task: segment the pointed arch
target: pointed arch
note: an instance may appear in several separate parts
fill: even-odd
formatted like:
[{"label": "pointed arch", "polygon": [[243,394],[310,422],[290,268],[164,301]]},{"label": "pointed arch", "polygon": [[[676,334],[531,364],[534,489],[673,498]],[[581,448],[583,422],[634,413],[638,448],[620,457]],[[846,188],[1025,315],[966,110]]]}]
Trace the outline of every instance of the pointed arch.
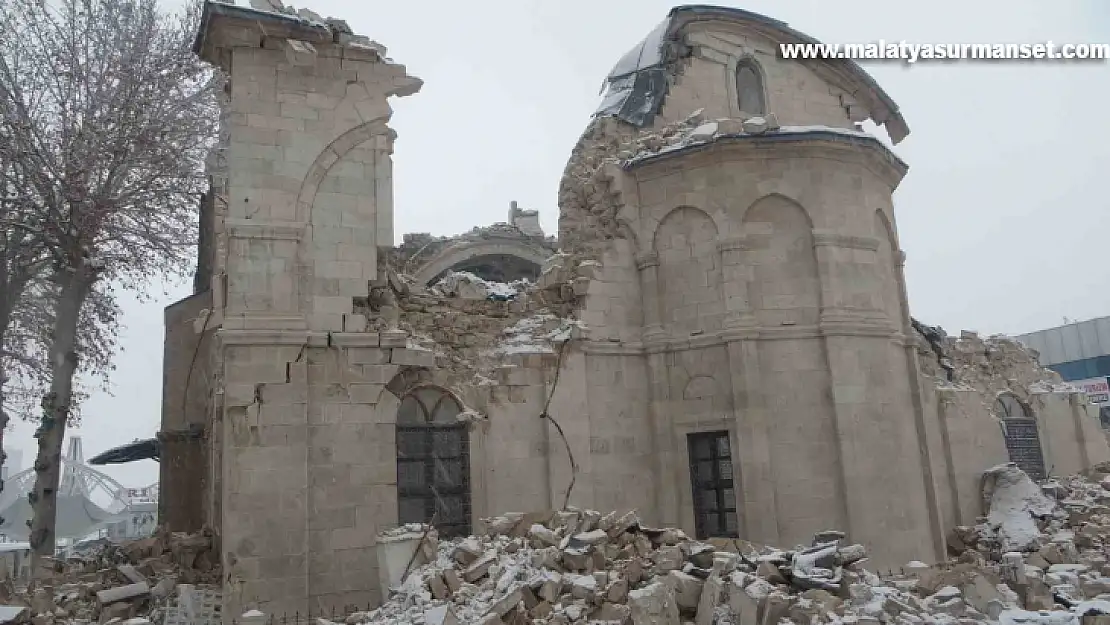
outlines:
[{"label": "pointed arch", "polygon": [[399,524],[414,523],[434,523],[441,536],[462,536],[470,533],[472,495],[470,481],[469,432],[465,423],[458,418],[463,411],[463,403],[454,394],[440,386],[421,384],[410,389],[401,397],[396,419],[398,520]]},{"label": "pointed arch", "polygon": [[994,413],[1000,421],[1009,459],[1033,479],[1038,481],[1047,478],[1043,449],[1037,421],[1029,405],[1022,401],[1013,392],[1005,391],[997,395],[993,408]]}]

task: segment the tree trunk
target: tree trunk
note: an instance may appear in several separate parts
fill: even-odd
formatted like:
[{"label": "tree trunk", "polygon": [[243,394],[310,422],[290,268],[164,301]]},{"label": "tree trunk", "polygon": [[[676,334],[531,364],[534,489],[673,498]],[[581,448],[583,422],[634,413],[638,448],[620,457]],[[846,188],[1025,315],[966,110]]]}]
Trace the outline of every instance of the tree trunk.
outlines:
[{"label": "tree trunk", "polygon": [[55,555],[56,535],[57,491],[60,479],[62,447],[72,399],[73,381],[78,368],[77,333],[81,308],[88,296],[94,279],[86,266],[71,272],[65,272],[59,277],[60,287],[49,355],[51,370],[51,389],[44,398],[42,421],[34,436],[38,439],[38,451],[34,466],[36,478],[33,490],[28,496],[33,513],[29,540],[32,553],[32,572],[36,580],[48,579],[54,572],[50,559]]}]

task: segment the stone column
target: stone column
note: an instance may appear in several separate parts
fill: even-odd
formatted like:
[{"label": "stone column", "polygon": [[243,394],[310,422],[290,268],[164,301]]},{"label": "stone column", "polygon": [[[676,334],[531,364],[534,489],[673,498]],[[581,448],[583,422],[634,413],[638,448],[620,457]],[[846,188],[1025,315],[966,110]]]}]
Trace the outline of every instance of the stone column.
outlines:
[{"label": "stone column", "polygon": [[[908,384],[896,378],[906,375],[904,359],[895,357],[891,325],[884,314],[881,319],[871,310],[849,306],[855,295],[881,286],[843,279],[851,273],[852,249],[871,249],[875,240],[827,232],[813,234],[821,288],[821,306],[819,330],[824,339],[839,453],[846,529],[852,539],[863,543],[897,545],[884,556],[883,564],[907,561],[935,547],[921,461],[907,463],[907,458],[920,460],[923,441],[915,420]],[[883,475],[881,483],[874,482],[875,475]],[[898,506],[892,505],[892,498],[898,498]]]},{"label": "stone column", "polygon": [[662,345],[646,345],[646,350],[649,398],[649,413],[652,430],[652,441],[654,461],[653,483],[655,495],[655,513],[653,521],[665,526],[678,527],[681,522],[679,507],[678,470],[674,429],[669,406],[671,399],[670,379],[667,370],[667,362],[668,354]]},{"label": "stone column", "polygon": [[723,239],[718,245],[723,267],[723,293],[726,311],[724,337],[727,347],[738,444],[734,460],[740,468],[740,486],[737,506],[740,513],[741,536],[753,541],[768,544],[778,544],[779,535],[774,481],[765,401],[761,391],[758,340],[758,324],[749,300],[748,287],[751,267],[744,262],[745,251],[744,238]]},{"label": "stone column", "polygon": [[653,251],[637,255],[636,266],[640,274],[644,324],[643,336],[645,341],[662,336],[664,332],[660,318],[659,298],[660,298],[658,274],[659,259],[657,254]]}]

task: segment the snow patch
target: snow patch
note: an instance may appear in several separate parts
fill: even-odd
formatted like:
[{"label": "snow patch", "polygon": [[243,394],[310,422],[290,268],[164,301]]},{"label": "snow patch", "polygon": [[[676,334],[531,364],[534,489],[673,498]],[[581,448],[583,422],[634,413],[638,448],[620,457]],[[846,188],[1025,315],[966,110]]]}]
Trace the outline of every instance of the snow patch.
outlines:
[{"label": "snow patch", "polygon": [[996,529],[1004,551],[1024,551],[1034,548],[1041,534],[1036,519],[1051,515],[1056,511],[1056,503],[1047,497],[1042,490],[1032,479],[1013,463],[1007,463],[991,468],[983,473],[983,500],[989,500],[988,523]]}]

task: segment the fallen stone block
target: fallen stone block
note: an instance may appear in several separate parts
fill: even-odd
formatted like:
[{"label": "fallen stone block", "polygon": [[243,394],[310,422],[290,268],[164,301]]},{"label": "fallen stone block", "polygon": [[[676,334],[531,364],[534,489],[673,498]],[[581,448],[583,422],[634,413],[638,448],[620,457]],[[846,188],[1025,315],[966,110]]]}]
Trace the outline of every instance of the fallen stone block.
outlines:
[{"label": "fallen stone block", "polygon": [[685,556],[679,547],[666,547],[656,551],[653,558],[657,571],[664,573],[669,571],[681,569],[685,561]]},{"label": "fallen stone block", "polygon": [[453,569],[448,569],[443,572],[443,577],[444,581],[447,586],[450,593],[453,594],[459,591],[462,583],[457,572]]},{"label": "fallen stone block", "polygon": [[150,594],[150,588],[147,583],[141,582],[104,590],[102,590],[96,593],[98,603],[102,606],[118,602],[131,600],[146,596]]},{"label": "fallen stone block", "polygon": [[680,625],[678,605],[675,600],[673,588],[668,584],[660,582],[653,582],[643,588],[631,591],[629,595],[629,604],[633,625]]},{"label": "fallen stone block", "polygon": [[733,618],[734,625],[759,625],[758,613],[759,603],[757,599],[749,594],[742,583],[743,578],[735,576],[730,577],[728,606],[729,612]]},{"label": "fallen stone block", "polygon": [[122,564],[117,567],[117,570],[127,579],[132,583],[149,583],[147,578],[143,575],[133,566],[129,564]]},{"label": "fallen stone block", "polygon": [[723,581],[716,575],[711,575],[704,583],[701,595],[697,604],[696,619],[696,625],[713,625],[716,608],[719,603],[723,588]]},{"label": "fallen stone block", "polygon": [[424,611],[424,619],[425,625],[459,625],[460,621],[450,605],[443,605]]},{"label": "fallen stone block", "polygon": [[442,600],[450,596],[451,593],[442,575],[437,574],[430,577],[428,581],[429,590],[434,598]]},{"label": "fallen stone block", "polygon": [[700,601],[705,581],[683,572],[673,570],[667,573],[666,583],[674,589],[675,601],[681,610],[696,610]]},{"label": "fallen stone block", "polygon": [[499,599],[492,604],[487,614],[496,614],[500,619],[518,606],[523,599],[519,586],[510,590]]},{"label": "fallen stone block", "polygon": [[590,616],[590,622],[621,623],[626,623],[631,617],[632,610],[629,606],[610,602],[605,602],[597,611]]},{"label": "fallen stone block", "polygon": [[134,615],[134,605],[129,602],[121,602],[117,603],[113,603],[103,606],[100,612],[99,623],[106,623],[115,619],[123,620],[129,618]]}]

